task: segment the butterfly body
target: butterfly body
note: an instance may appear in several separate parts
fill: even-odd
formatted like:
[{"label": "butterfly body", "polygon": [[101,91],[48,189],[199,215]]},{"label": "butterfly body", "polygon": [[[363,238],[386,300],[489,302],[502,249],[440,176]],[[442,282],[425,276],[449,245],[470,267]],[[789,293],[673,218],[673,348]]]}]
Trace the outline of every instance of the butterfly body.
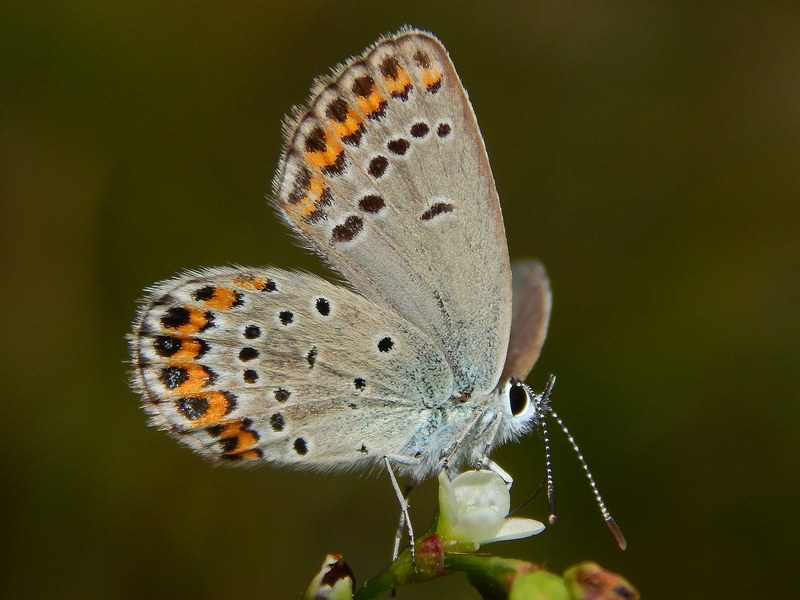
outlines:
[{"label": "butterfly body", "polygon": [[442,44],[430,34],[408,28],[377,43],[315,84],[310,100],[284,126],[286,145],[274,182],[273,205],[294,232],[347,280],[350,288],[330,283],[316,276],[273,268],[225,267],[186,272],[153,287],[143,301],[130,338],[134,367],[133,381],[154,424],[206,457],[241,462],[259,462],[316,470],[354,470],[381,465],[387,456],[400,472],[418,481],[434,474],[445,464],[455,469],[477,463],[497,445],[530,431],[538,419],[534,402],[515,400],[512,377],[525,378],[544,341],[550,309],[549,285],[542,266],[532,260],[515,266],[512,278],[500,206],[482,138],[468,97]]}]

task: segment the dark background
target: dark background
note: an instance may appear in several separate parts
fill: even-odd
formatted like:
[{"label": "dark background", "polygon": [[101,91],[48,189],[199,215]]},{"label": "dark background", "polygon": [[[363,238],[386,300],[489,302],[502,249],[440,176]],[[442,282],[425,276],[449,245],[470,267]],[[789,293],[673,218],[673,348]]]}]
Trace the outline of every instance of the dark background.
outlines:
[{"label": "dark background", "polygon": [[[134,598],[296,598],[329,550],[343,552],[361,581],[374,575],[388,560],[398,510],[386,477],[324,476],[269,469],[216,469],[147,426],[136,397],[127,387],[125,336],[142,288],[183,268],[239,263],[325,271],[317,259],[298,249],[263,200],[279,155],[281,118],[291,105],[303,101],[314,77],[405,22],[434,31],[448,46],[476,108],[501,195],[512,259],[536,255],[548,266],[556,298],[550,336],[530,382],[540,390],[549,372],[559,375],[554,404],[574,432],[631,547],[617,551],[565,441],[553,435],[561,521],[537,538],[484,548],[492,552],[542,562],[557,571],[586,558],[624,574],[650,598],[786,597],[797,591],[798,497],[800,234],[800,10],[797,3],[622,2],[440,3],[407,1],[393,4],[359,2],[253,3],[144,2],[3,3],[0,9],[0,189],[2,193],[2,415],[2,593],[7,597]],[[517,503],[536,487],[543,470],[541,444],[533,436],[494,455],[515,477]],[[477,597],[461,578],[453,577],[404,591],[402,598]],[[427,525],[436,505],[430,482],[413,498],[417,527]],[[523,513],[543,519],[547,508],[540,497]]]}]

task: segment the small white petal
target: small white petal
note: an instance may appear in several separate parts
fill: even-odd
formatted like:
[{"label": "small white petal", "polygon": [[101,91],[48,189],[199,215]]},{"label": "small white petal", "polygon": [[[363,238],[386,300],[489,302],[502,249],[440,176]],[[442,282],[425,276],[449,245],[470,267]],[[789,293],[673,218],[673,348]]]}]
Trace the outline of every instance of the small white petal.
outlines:
[{"label": "small white petal", "polygon": [[459,541],[480,543],[481,540],[489,539],[493,540],[503,526],[503,520],[501,516],[499,519],[497,513],[491,510],[483,509],[478,510],[473,510],[466,514],[461,516],[459,523],[452,529],[455,536]]},{"label": "small white petal", "polygon": [[544,524],[536,520],[524,518],[508,518],[493,539],[484,541],[479,543],[489,543],[524,538],[541,533],[545,528]]},{"label": "small white petal", "polygon": [[455,494],[452,483],[446,473],[443,469],[438,476],[439,490],[440,520],[445,520],[448,525],[456,524],[458,518],[458,507]]}]

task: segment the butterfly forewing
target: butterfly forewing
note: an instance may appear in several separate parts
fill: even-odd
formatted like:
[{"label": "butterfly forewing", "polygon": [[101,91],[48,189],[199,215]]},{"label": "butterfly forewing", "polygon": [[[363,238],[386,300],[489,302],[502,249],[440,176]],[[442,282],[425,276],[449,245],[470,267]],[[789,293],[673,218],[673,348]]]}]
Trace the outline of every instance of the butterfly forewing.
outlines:
[{"label": "butterfly forewing", "polygon": [[495,387],[504,363],[511,320],[511,278],[504,228],[493,177],[474,113],[447,52],[436,38],[424,32],[410,30],[385,38],[317,84],[308,105],[286,126],[286,150],[275,180],[273,200],[289,224],[360,293],[381,306],[390,307],[434,338],[453,371],[453,393],[487,393]]},{"label": "butterfly forewing", "polygon": [[135,386],[140,390],[153,423],[175,435],[182,442],[212,458],[257,459],[318,469],[347,468],[358,462],[403,452],[410,433],[424,425],[428,411],[448,399],[453,382],[445,357],[428,336],[392,311],[382,309],[355,293],[311,275],[271,269],[218,268],[184,274],[154,287],[143,303],[131,337]]}]

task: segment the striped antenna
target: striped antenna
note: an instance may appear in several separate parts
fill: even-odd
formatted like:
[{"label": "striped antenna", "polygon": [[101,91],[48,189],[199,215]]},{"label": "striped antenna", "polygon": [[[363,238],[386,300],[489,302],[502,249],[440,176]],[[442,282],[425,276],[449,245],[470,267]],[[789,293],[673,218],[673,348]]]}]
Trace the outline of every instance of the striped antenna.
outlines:
[{"label": "striped antenna", "polygon": [[[556,380],[555,376],[551,374],[543,392],[537,399],[537,409],[542,416],[540,427],[545,449],[546,479],[546,486],[549,510],[548,521],[550,525],[554,524],[557,519],[557,510],[554,480],[552,466],[550,441],[545,416],[548,412],[552,412],[549,406],[550,396]],[[534,397],[536,397],[529,388],[529,393]]]},{"label": "striped antenna", "polygon": [[602,516],[621,550],[626,550],[627,544],[624,535],[608,510],[586,461],[573,437],[566,426],[558,415],[550,406],[550,396],[555,383],[555,375],[550,375],[544,390],[537,400],[537,405],[540,411],[541,419],[540,425],[544,440],[546,456],[547,486],[548,499],[550,508],[549,523],[554,523],[556,519],[556,509],[555,494],[552,471],[549,437],[545,423],[547,413],[550,413],[565,435],[575,452],[594,495]]}]

